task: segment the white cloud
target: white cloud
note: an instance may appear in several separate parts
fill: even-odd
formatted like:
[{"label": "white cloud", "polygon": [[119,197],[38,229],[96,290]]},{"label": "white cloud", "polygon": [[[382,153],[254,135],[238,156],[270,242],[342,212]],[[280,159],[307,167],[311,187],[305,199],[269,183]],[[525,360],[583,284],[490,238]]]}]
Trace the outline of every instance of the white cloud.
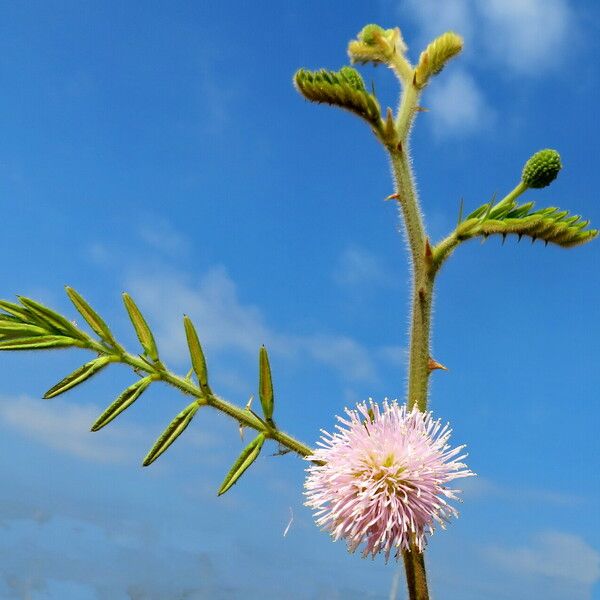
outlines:
[{"label": "white cloud", "polygon": [[592,587],[600,578],[600,553],[579,536],[567,533],[549,531],[538,534],[530,546],[511,547],[489,546],[486,553],[489,559],[506,570],[521,574],[532,576],[540,576],[568,582],[575,586],[579,586],[579,590],[574,590],[570,598],[588,597]]},{"label": "white cloud", "polygon": [[139,228],[139,236],[146,244],[159,251],[168,255],[174,256],[186,253],[190,247],[190,241],[173,227],[173,225],[164,219],[155,218],[151,223],[146,223]]},{"label": "white cloud", "polygon": [[427,115],[431,120],[434,132],[440,138],[451,136],[464,136],[488,129],[494,119],[494,113],[487,103],[473,77],[461,69],[456,69],[442,76],[428,91],[424,102],[431,112]]},{"label": "white cloud", "polygon": [[216,267],[205,274],[195,286],[189,284],[179,275],[161,273],[154,278],[150,276],[129,278],[126,287],[154,323],[163,353],[174,360],[186,359],[188,354],[182,323],[182,316],[187,313],[195,323],[202,343],[213,351],[233,349],[255,356],[261,343],[279,349],[282,345],[282,340],[268,328],[260,311],[256,306],[242,304],[235,285],[223,267]]},{"label": "white cloud", "polygon": [[419,39],[412,42],[408,40],[413,60],[417,59],[421,49],[433,39],[446,31],[451,30],[457,32],[467,40],[472,38],[475,25],[474,15],[470,0],[445,0],[441,2],[437,0],[405,0],[400,3],[400,14],[402,15],[408,12],[411,18],[415,21],[419,28]]},{"label": "white cloud", "polygon": [[[401,18],[407,16],[418,26],[417,43],[413,43],[411,57],[416,61],[421,49],[433,39],[445,31],[454,30],[465,38],[465,47],[462,56],[454,61],[484,69],[493,68],[495,73],[507,79],[518,77],[540,77],[559,68],[570,60],[580,38],[578,19],[567,0],[466,0],[408,0],[396,5]],[[431,120],[434,130],[439,137],[460,136],[477,133],[492,123],[493,112],[483,91],[474,78],[453,64],[444,75],[432,84],[429,103],[433,109]]]},{"label": "white cloud", "polygon": [[378,357],[387,362],[393,366],[399,367],[406,369],[408,365],[409,357],[407,348],[397,345],[390,345],[388,346],[383,346],[379,348],[377,353]]},{"label": "white cloud", "polygon": [[388,286],[393,284],[393,279],[377,256],[365,249],[357,246],[350,246],[343,251],[334,270],[333,277],[335,282],[342,285],[355,286]]},{"label": "white cloud", "polygon": [[567,0],[447,0],[443,2],[436,0],[410,0],[402,3],[399,12],[410,16],[420,29],[420,44],[424,45],[446,30],[454,30],[465,38],[465,55],[463,59],[482,65],[491,62],[502,66],[519,75],[542,75],[564,63],[578,34],[577,18]]},{"label": "white cloud", "polygon": [[367,350],[355,341],[348,337],[317,334],[303,338],[297,338],[298,347],[306,352],[317,361],[334,368],[346,379],[351,381],[370,380],[375,378],[375,368]]},{"label": "white cloud", "polygon": [[563,64],[568,53],[570,42],[576,35],[575,17],[566,0],[488,0],[477,3],[484,26],[482,32],[483,42],[490,56],[497,62],[506,66],[519,74],[528,75],[542,74]]},{"label": "white cloud", "polygon": [[[87,461],[106,464],[140,463],[139,446],[149,449],[164,423],[160,423],[150,428],[129,425],[116,427],[109,426],[100,432],[91,432],[90,428],[105,408],[88,404],[83,406],[57,399],[51,401],[34,399],[26,396],[18,397],[0,397],[0,425],[7,427],[36,442],[65,454]],[[218,442],[217,438],[209,433],[189,429],[182,438],[186,443],[196,447],[214,447]]]},{"label": "white cloud", "polygon": [[90,432],[90,427],[104,409],[91,405],[77,405],[60,400],[44,401],[22,396],[21,397],[0,397],[0,421],[5,425],[29,438],[61,452],[94,462],[103,463],[122,463],[140,459],[136,456],[132,457],[131,444],[143,437],[143,430],[136,427],[106,429],[100,434]]},{"label": "white cloud", "polygon": [[180,361],[187,360],[188,354],[181,318],[184,313],[189,315],[196,324],[200,338],[208,353],[233,350],[256,359],[260,344],[265,344],[271,353],[290,359],[302,357],[308,357],[335,370],[345,379],[353,381],[362,380],[371,381],[376,379],[376,368],[366,348],[354,339],[344,335],[317,332],[299,335],[288,332],[279,332],[270,327],[258,307],[241,302],[235,284],[222,266],[211,270],[195,285],[191,285],[178,275],[158,274],[156,278],[148,277],[131,277],[126,286],[152,323],[162,352],[169,360]]}]

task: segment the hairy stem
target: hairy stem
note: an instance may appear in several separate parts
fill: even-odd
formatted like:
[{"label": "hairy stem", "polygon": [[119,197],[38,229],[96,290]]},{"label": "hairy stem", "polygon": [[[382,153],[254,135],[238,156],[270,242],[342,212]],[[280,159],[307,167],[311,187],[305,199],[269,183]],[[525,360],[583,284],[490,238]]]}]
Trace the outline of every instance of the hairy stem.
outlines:
[{"label": "hairy stem", "polygon": [[[422,411],[426,410],[429,378],[430,334],[432,300],[434,277],[430,270],[432,257],[422,218],[410,161],[408,138],[419,100],[419,90],[409,81],[404,88],[396,122],[399,143],[393,148],[388,147],[390,154],[398,201],[410,250],[412,271],[412,300],[409,373],[408,380],[407,403],[409,409],[416,405]],[[429,600],[426,574],[423,555],[413,542],[409,551],[403,552],[403,556],[410,600]]]},{"label": "hairy stem", "polygon": [[431,311],[434,279],[430,269],[432,257],[422,218],[410,162],[408,136],[418,100],[418,93],[412,85],[405,89],[398,121],[404,136],[396,149],[390,151],[391,160],[400,210],[402,215],[411,256],[412,276],[412,300],[409,368],[407,402],[409,409],[416,404],[422,411],[426,410],[429,373]]},{"label": "hairy stem", "polygon": [[[430,271],[433,278],[445,261],[447,260],[454,250],[464,239],[458,236],[456,230],[449,235],[435,246],[433,250],[433,257]],[[496,208],[511,204],[528,189],[524,182],[519,182],[496,206]]]},{"label": "hairy stem", "polygon": [[[185,394],[196,398],[203,404],[209,406],[226,414],[235,420],[242,426],[251,428],[263,433],[266,437],[274,440],[289,450],[296,453],[302,457],[313,455],[313,449],[284,432],[269,425],[249,409],[236,406],[212,393],[207,395],[190,379],[179,376],[166,369],[161,363],[153,365],[140,357],[126,352],[119,349],[119,354],[114,356],[114,361],[129,365],[137,372],[143,372],[156,375],[157,379],[177,388]],[[89,337],[88,348],[102,354],[107,354],[107,348]]]},{"label": "hairy stem", "polygon": [[409,600],[429,600],[425,566],[424,559],[424,554],[414,550],[402,553],[404,562],[409,594]]}]

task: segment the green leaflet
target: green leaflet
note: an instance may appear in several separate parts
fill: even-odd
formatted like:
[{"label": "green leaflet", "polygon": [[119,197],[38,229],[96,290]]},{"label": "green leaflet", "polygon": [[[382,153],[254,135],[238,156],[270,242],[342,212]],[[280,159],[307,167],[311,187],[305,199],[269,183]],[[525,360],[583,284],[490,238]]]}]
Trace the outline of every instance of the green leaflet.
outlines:
[{"label": "green leaflet", "polygon": [[40,320],[31,311],[24,307],[18,304],[2,300],[0,300],[0,309],[3,310],[11,315],[15,318],[22,322],[35,323],[40,324]]},{"label": "green leaflet", "polygon": [[116,342],[110,330],[104,321],[85,300],[77,291],[72,288],[67,286],[66,289],[66,293],[78,311],[96,334],[102,339],[116,346]]},{"label": "green leaflet", "polygon": [[294,77],[294,83],[298,91],[307,99],[314,102],[323,102],[341,107],[353,112],[370,123],[377,131],[383,128],[380,105],[374,95],[366,91],[362,78],[358,72],[351,67],[343,67],[340,71],[336,72],[323,69],[316,71],[301,69],[297,71]]},{"label": "green leaflet", "polygon": [[188,426],[194,416],[200,405],[194,401],[175,417],[164,431],[146,456],[143,462],[143,466],[148,466],[170,447],[170,446]]},{"label": "green leaflet", "polygon": [[152,333],[148,325],[139,309],[130,296],[126,293],[123,294],[123,299],[125,306],[138,338],[147,356],[153,361],[158,361],[158,350]]},{"label": "green leaflet", "polygon": [[231,469],[226,476],[218,492],[219,496],[227,492],[232,487],[259,455],[265,440],[265,435],[261,432],[242,452],[233,465]]},{"label": "green leaflet", "polygon": [[272,419],[274,407],[274,396],[271,372],[268,356],[266,348],[262,346],[259,353],[259,395],[264,415],[268,423],[272,423]]},{"label": "green leaflet", "polygon": [[47,329],[32,324],[19,322],[16,318],[11,320],[0,319],[0,335],[4,337],[29,337],[39,335],[44,335],[48,333]]},{"label": "green leaflet", "polygon": [[91,431],[98,431],[109,423],[114,419],[122,412],[134,403],[155,378],[152,376],[147,376],[134,383],[123,391],[118,397],[100,416],[91,427]]},{"label": "green leaflet", "polygon": [[184,326],[193,369],[196,374],[202,392],[206,395],[210,395],[211,391],[208,383],[208,379],[206,361],[204,355],[197,333],[193,324],[187,315],[184,318]]},{"label": "green leaflet", "polygon": [[36,301],[25,297],[19,297],[19,300],[22,304],[29,312],[34,314],[37,319],[42,323],[62,334],[65,334],[77,339],[82,339],[82,332],[77,329],[69,320],[55,311]]},{"label": "green leaflet", "polygon": [[90,378],[101,370],[111,362],[111,358],[106,356],[101,356],[83,365],[67,376],[45,393],[43,399],[49,399],[59,395],[67,391]]},{"label": "green leaflet", "polygon": [[46,335],[42,336],[21,338],[12,338],[0,340],[0,351],[17,350],[33,350],[59,348],[75,347],[82,347],[81,343],[69,337],[54,335]]},{"label": "green leaflet", "polygon": [[526,236],[531,237],[533,241],[538,239],[564,247],[569,247],[585,243],[597,236],[598,230],[584,229],[589,223],[577,215],[570,217],[568,211],[561,211],[555,207],[550,207],[536,211],[532,211],[534,202],[519,205],[514,201],[508,203],[502,201],[494,206],[489,203],[483,205],[474,211],[463,221],[458,225],[455,234],[458,239],[463,240],[478,236],[488,236],[493,234]]}]

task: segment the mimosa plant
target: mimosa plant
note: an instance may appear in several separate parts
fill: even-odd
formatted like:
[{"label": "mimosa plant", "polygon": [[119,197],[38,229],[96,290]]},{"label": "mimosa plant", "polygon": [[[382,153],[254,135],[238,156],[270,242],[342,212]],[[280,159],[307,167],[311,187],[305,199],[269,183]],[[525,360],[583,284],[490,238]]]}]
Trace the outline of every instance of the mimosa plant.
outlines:
[{"label": "mimosa plant", "polygon": [[92,332],[85,331],[68,318],[29,298],[19,297],[18,302],[0,301],[0,350],[26,350],[81,348],[93,352],[96,356],[48,390],[43,398],[53,398],[84,382],[114,362],[130,365],[137,379],[92,423],[91,431],[99,431],[130,406],[156,381],[166,382],[190,397],[192,401],[173,419],[144,458],[143,466],[151,465],[181,435],[201,407],[210,407],[226,414],[244,428],[255,430],[256,434],[237,459],[218,490],[219,496],[229,490],[258,457],[265,443],[270,440],[310,461],[306,485],[307,504],[316,510],[317,523],[329,531],[335,539],[345,539],[351,552],[363,545],[363,556],[381,553],[404,561],[410,600],[429,599],[424,558],[427,537],[436,523],[442,525],[457,512],[447,501],[457,497],[445,484],[456,478],[474,475],[463,463],[462,447],[449,447],[450,430],[427,411],[429,378],[433,370],[443,368],[430,353],[431,315],[435,280],[442,266],[459,245],[469,239],[493,235],[527,237],[568,248],[590,241],[599,232],[587,228],[588,222],[555,207],[536,209],[533,202],[517,202],[527,190],[546,187],[556,178],[562,166],[558,152],[545,148],[526,161],[519,183],[503,199],[483,204],[465,216],[461,213],[456,228],[436,245],[430,240],[424,225],[411,166],[409,137],[423,89],[464,46],[461,37],[449,31],[430,43],[413,66],[406,57],[407,47],[398,28],[386,29],[368,24],[347,47],[351,62],[388,65],[401,84],[399,108],[382,110],[374,92],[369,92],[359,72],[349,65],[337,71],[300,69],[294,76],[295,87],[307,100],[339,106],[363,118],[389,155],[396,190],[387,198],[397,203],[409,247],[412,272],[410,359],[405,405],[385,401],[381,406],[371,401],[348,410],[334,434],[324,433],[316,451],[283,431],[275,421],[273,384],[267,350],[260,347],[258,393],[263,414],[255,413],[250,404],[238,407],[212,392],[202,347],[192,321],[186,315],[183,320],[192,365],[187,375],[177,375],[162,362],[152,331],[131,296],[123,294],[125,307],[143,351],[130,353],[113,336],[110,328],[79,293],[67,286],[67,295]]}]

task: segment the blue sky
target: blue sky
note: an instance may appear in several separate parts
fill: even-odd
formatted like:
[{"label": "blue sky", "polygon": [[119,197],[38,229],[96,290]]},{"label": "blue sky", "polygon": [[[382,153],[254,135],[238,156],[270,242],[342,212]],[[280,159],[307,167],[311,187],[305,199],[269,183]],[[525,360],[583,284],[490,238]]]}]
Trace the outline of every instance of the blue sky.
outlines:
[{"label": "blue sky", "polygon": [[[430,0],[328,3],[302,2],[139,3],[45,2],[1,3],[0,12],[0,193],[3,202],[2,297],[30,295],[77,318],[62,291],[65,283],[77,288],[102,314],[131,350],[136,343],[119,297],[127,289],[148,317],[168,365],[182,373],[188,369],[181,316],[190,313],[203,339],[214,391],[241,405],[255,392],[258,347],[270,347],[278,424],[311,444],[348,404],[364,399],[402,398],[405,386],[409,271],[394,205],[382,201],[392,190],[386,158],[367,127],[349,114],[305,102],[290,85],[296,68],[342,67],[347,43],[366,22],[402,27],[413,61],[430,38],[451,27],[465,36],[465,51],[427,89],[413,139],[414,162],[430,236],[439,240],[456,222],[460,197],[472,209],[515,186],[524,162],[538,148],[558,148],[565,168],[551,188],[527,194],[541,206],[557,205],[600,224],[597,188],[600,12],[593,2],[560,0],[449,0],[441,5]],[[316,528],[301,496],[304,464],[294,456],[272,457],[268,451],[224,498],[215,493],[242,445],[235,425],[219,415],[202,410],[180,440],[148,470],[140,467],[142,457],[171,418],[187,404],[185,398],[158,384],[102,433],[90,434],[89,425],[133,378],[117,366],[52,402],[39,400],[45,390],[88,358],[86,353],[4,354],[0,357],[0,598],[37,600],[316,599],[388,599],[397,567],[354,557]],[[466,482],[460,519],[432,538],[427,556],[434,597],[449,600],[528,598],[587,600],[600,598],[600,546],[597,390],[600,384],[599,242],[571,250],[492,239],[463,245],[438,277],[433,352],[451,371],[433,377],[431,408],[454,426],[454,442],[469,444],[469,465],[480,477]],[[395,104],[396,84],[389,71],[364,68],[383,104]]]}]

